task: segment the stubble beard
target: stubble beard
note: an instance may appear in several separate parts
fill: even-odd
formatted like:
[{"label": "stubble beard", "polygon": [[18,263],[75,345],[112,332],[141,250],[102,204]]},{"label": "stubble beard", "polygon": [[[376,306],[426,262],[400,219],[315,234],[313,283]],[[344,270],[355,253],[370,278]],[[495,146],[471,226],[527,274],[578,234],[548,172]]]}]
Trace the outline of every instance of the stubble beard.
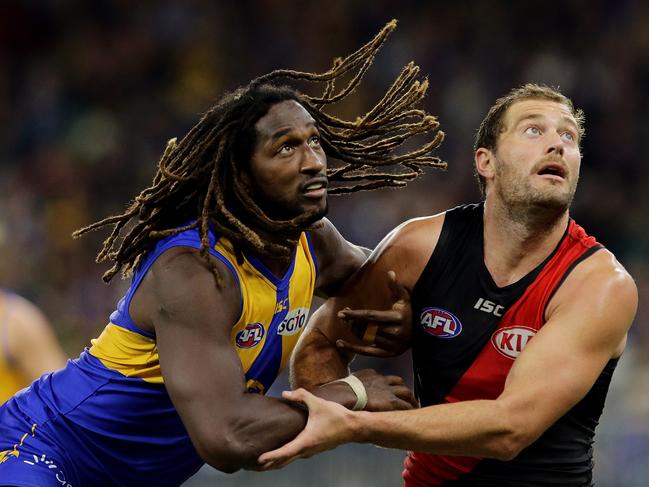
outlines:
[{"label": "stubble beard", "polygon": [[543,189],[532,186],[529,176],[518,179],[511,173],[507,174],[503,169],[503,165],[501,161],[497,166],[497,181],[495,190],[511,218],[528,226],[547,226],[551,225],[563,216],[570,206],[574,197],[577,181],[570,185],[567,191],[559,191],[553,187]]},{"label": "stubble beard", "polygon": [[302,223],[305,227],[309,227],[319,221],[327,215],[329,207],[328,206],[328,201],[326,201],[324,207],[303,213],[304,217],[304,221]]},{"label": "stubble beard", "polygon": [[257,193],[256,202],[262,211],[270,218],[276,221],[293,221],[297,228],[304,229],[309,227],[313,224],[322,219],[328,212],[328,202],[326,199],[324,206],[307,210],[303,209],[298,202],[278,201],[273,201],[258,190]]}]

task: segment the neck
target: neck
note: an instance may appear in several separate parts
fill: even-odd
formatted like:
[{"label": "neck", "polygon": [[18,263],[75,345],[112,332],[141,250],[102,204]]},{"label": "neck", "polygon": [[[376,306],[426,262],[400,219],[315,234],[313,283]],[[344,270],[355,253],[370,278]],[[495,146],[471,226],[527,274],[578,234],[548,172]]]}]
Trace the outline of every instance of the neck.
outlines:
[{"label": "neck", "polygon": [[260,236],[261,240],[267,244],[281,245],[285,247],[290,247],[290,252],[286,254],[273,253],[267,254],[259,254],[253,250],[251,251],[276,277],[280,278],[284,276],[293,259],[296,245],[300,237],[301,231],[291,230],[285,230],[280,236],[276,233],[255,229],[256,233]]},{"label": "neck", "polygon": [[259,256],[258,258],[262,261],[267,268],[272,272],[274,276],[278,278],[282,278],[286,273],[291,262],[293,256],[285,257],[279,257]]},{"label": "neck", "polygon": [[568,211],[546,210],[529,206],[522,208],[507,206],[495,198],[485,200],[484,221],[484,254],[485,264],[496,284],[502,287],[516,282],[542,263],[557,246],[565,231],[569,221]]}]

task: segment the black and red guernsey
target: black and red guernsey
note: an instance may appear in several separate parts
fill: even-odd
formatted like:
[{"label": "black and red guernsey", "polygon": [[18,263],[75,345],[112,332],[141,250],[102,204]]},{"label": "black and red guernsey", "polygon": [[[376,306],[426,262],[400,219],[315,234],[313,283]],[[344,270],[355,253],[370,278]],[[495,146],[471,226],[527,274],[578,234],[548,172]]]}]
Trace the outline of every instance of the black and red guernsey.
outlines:
[{"label": "black and red guernsey", "polygon": [[[547,304],[575,266],[603,247],[572,220],[557,247],[545,261],[518,282],[501,288],[495,284],[484,263],[483,250],[483,204],[459,206],[447,212],[437,246],[413,290],[413,357],[416,393],[422,406],[477,399],[495,399],[502,393],[509,370],[525,345],[544,324]],[[511,461],[410,452],[404,463],[404,487],[419,487],[440,485],[491,486],[580,486],[592,484],[592,442],[616,361],[611,359],[587,395],[538,439]]]}]

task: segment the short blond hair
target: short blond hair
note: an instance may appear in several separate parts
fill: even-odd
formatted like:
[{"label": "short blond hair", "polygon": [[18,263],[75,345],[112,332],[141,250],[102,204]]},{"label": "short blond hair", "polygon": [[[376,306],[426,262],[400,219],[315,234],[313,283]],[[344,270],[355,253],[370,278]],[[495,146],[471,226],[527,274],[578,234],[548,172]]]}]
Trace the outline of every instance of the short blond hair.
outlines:
[{"label": "short blond hair", "polygon": [[[557,88],[532,83],[528,83],[512,90],[506,95],[496,100],[481,123],[475,137],[474,144],[474,151],[484,148],[494,151],[497,147],[498,138],[505,128],[504,121],[507,110],[516,102],[535,99],[552,101],[568,106],[577,124],[580,142],[585,134],[584,124],[585,118],[583,110],[576,109],[571,99],[562,94]],[[485,179],[476,171],[481,194],[485,195]]]}]

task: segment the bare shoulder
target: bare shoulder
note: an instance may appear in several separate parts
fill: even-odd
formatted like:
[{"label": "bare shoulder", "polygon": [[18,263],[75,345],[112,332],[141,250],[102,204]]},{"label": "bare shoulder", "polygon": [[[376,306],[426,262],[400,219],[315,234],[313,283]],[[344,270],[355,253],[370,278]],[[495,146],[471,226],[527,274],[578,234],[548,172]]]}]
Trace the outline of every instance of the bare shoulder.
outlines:
[{"label": "bare shoulder", "polygon": [[359,247],[346,240],[330,220],[326,218],[322,218],[309,232],[310,238],[319,261],[327,261],[339,257],[340,252],[355,253],[359,253],[364,261],[364,254]]},{"label": "bare shoulder", "polygon": [[49,323],[42,311],[33,303],[22,296],[14,295],[12,298],[8,313],[10,318],[8,321],[8,326],[21,333],[41,332],[49,329]]},{"label": "bare shoulder", "polygon": [[8,337],[8,344],[12,354],[16,359],[19,370],[30,380],[34,380],[44,373],[63,367],[65,363],[66,357],[58,342],[54,329],[40,308],[30,301],[20,296],[12,296],[11,302],[6,322],[9,330]]},{"label": "bare shoulder", "polygon": [[323,218],[310,233],[311,240],[318,266],[318,273],[315,292],[322,297],[328,297],[336,294],[349,277],[363,264],[369,251],[346,240],[327,218]]},{"label": "bare shoulder", "polygon": [[148,331],[154,331],[154,322],[160,319],[162,315],[169,317],[176,315],[189,316],[209,308],[221,307],[220,314],[229,315],[240,308],[241,294],[237,278],[224,263],[210,255],[210,262],[216,269],[221,279],[221,284],[217,284],[216,278],[209,265],[196,249],[188,247],[173,247],[160,255],[148,270],[132,301],[130,311],[132,317],[139,326]]},{"label": "bare shoulder", "polygon": [[603,340],[607,339],[617,344],[613,356],[621,354],[626,342],[626,334],[634,319],[638,304],[638,293],[636,284],[631,276],[610,251],[601,249],[577,265],[557,291],[551,300],[546,311],[546,319],[551,320],[554,316],[569,315],[581,318],[585,333],[597,335]]},{"label": "bare shoulder", "polygon": [[445,212],[434,215],[415,218],[408,220],[397,227],[386,237],[385,242],[386,246],[393,248],[402,248],[408,250],[415,250],[419,251],[425,248],[434,247],[440,236],[445,216]]},{"label": "bare shoulder", "polygon": [[[148,271],[146,275],[163,283],[168,282],[170,277],[182,279],[184,281],[190,281],[207,279],[208,277],[213,278],[212,272],[207,262],[198,249],[190,247],[177,246],[169,249],[162,253],[156,260]],[[226,288],[236,280],[231,272],[224,263],[210,254],[208,258],[212,265],[216,267],[223,280]]]},{"label": "bare shoulder", "polygon": [[8,341],[9,347],[14,355],[29,356],[24,353],[29,353],[32,349],[36,349],[36,345],[54,341],[54,332],[49,322],[42,311],[33,303],[22,296],[12,295],[11,300],[7,308],[7,315],[6,324],[8,331]]},{"label": "bare shoulder", "polygon": [[336,239],[337,230],[331,221],[327,218],[323,218],[315,224],[313,228],[310,232],[314,244],[325,244],[332,239]]},{"label": "bare shoulder", "polygon": [[559,289],[550,303],[549,310],[565,301],[572,299],[580,295],[586,296],[594,302],[601,301],[610,301],[619,305],[631,305],[637,303],[637,287],[632,277],[610,251],[606,249],[601,249],[576,266]]},{"label": "bare shoulder", "polygon": [[368,259],[366,266],[377,266],[384,270],[395,270],[401,282],[409,288],[413,287],[434,251],[440,236],[444,220],[445,213],[435,214],[437,215],[416,218],[406,221],[389,233],[377,247]]},{"label": "bare shoulder", "polygon": [[628,272],[616,258],[614,254],[608,250],[604,248],[593,254],[590,258],[585,260],[581,268],[577,267],[575,275],[580,279],[594,280],[601,285],[605,284],[609,286],[620,286],[617,290],[621,291],[625,289],[628,291],[633,291],[637,293],[635,282]]}]

